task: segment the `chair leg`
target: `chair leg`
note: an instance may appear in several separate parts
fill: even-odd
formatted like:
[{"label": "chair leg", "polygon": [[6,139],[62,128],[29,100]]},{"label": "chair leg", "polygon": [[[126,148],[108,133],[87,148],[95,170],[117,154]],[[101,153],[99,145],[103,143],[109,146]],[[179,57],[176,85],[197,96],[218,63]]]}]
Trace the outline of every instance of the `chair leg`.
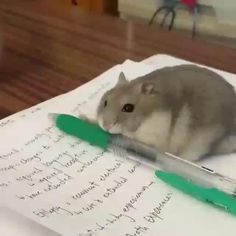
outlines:
[{"label": "chair leg", "polygon": [[153,22],[157,14],[163,10],[166,10],[166,12],[163,19],[162,20],[161,25],[160,23],[161,27],[163,27],[167,17],[169,14],[170,12],[172,16],[171,19],[171,21],[169,27],[169,32],[172,29],[173,25],[176,15],[176,14],[173,8],[172,7],[168,7],[164,6],[165,7],[158,8],[154,13],[150,21],[149,20],[149,25],[153,24]]},{"label": "chair leg", "polygon": [[165,14],[160,25],[162,26],[160,27],[163,27],[167,17],[171,11],[170,9],[167,9]]},{"label": "chair leg", "polygon": [[173,27],[174,22],[176,15],[176,14],[174,10],[174,9],[171,10],[172,16],[171,21],[169,27],[169,32]]},{"label": "chair leg", "polygon": [[196,5],[193,10],[193,23],[192,34],[192,38],[194,38],[196,34],[196,25],[198,13],[198,9],[197,5]]},{"label": "chair leg", "polygon": [[149,24],[150,26],[153,22],[157,14],[161,11],[167,8],[163,6],[163,7],[158,8],[154,13],[150,21],[149,20]]},{"label": "chair leg", "polygon": [[171,21],[168,28],[170,32],[171,28],[172,29],[176,14],[173,8],[169,8],[167,12],[166,12],[164,17],[161,23],[161,26],[162,28],[164,24],[168,15],[171,13]]}]

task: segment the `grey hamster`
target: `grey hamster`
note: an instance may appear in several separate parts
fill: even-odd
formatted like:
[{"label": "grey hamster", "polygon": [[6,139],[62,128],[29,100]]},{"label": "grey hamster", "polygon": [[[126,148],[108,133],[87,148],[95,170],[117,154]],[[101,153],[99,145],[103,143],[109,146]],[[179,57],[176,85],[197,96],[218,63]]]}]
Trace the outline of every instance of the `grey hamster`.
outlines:
[{"label": "grey hamster", "polygon": [[104,129],[112,133],[122,134],[131,138],[155,147],[161,151],[171,153],[192,161],[198,161],[201,157],[205,156],[230,153],[236,151],[236,95],[233,86],[226,82],[221,76],[214,72],[205,68],[193,65],[179,65],[181,66],[166,67],[154,71],[149,74],[137,78],[129,82],[123,73],[120,74],[117,84],[102,96],[97,112],[97,123]]}]

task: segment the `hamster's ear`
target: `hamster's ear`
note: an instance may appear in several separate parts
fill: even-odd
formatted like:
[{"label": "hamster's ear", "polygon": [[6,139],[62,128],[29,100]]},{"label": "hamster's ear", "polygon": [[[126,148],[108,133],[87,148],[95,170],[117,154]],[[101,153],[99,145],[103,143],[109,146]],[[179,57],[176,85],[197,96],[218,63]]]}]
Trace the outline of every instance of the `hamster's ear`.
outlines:
[{"label": "hamster's ear", "polygon": [[156,92],[153,84],[149,82],[143,82],[141,85],[141,93],[145,94],[146,95],[157,93]]},{"label": "hamster's ear", "polygon": [[126,84],[128,81],[125,76],[123,72],[121,72],[119,76],[118,81],[116,85],[116,86],[120,86]]}]

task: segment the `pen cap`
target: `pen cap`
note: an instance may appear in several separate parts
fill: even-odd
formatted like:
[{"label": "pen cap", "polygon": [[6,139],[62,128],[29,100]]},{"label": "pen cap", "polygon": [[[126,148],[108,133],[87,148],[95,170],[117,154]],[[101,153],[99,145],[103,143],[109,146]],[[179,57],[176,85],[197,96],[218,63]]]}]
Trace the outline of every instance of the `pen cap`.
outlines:
[{"label": "pen cap", "polygon": [[105,131],[98,126],[94,124],[89,123],[83,120],[73,116],[65,114],[60,114],[58,115],[54,115],[54,119],[57,127],[64,132],[70,135],[75,136],[80,139],[88,142],[92,145],[97,146],[103,149],[106,149],[108,145],[111,135],[111,134]]}]

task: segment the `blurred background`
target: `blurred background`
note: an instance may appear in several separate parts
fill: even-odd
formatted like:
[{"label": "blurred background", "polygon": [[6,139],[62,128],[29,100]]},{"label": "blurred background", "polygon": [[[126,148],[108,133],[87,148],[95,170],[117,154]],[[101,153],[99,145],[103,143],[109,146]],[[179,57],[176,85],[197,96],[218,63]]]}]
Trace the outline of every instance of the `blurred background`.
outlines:
[{"label": "blurred background", "polygon": [[[46,14],[59,16],[68,15],[68,11],[75,11],[78,9],[96,14],[107,14],[118,17],[128,21],[138,22],[145,24],[149,24],[152,17],[156,10],[164,6],[168,6],[173,7],[175,14],[172,30],[176,30],[180,31],[187,36],[192,34],[194,21],[196,25],[196,37],[232,47],[236,47],[236,0],[154,0],[1,0],[2,3],[6,2],[7,3],[31,6],[33,8],[37,8],[42,14]],[[166,10],[159,12],[153,21],[153,24],[160,25],[166,13]],[[166,19],[164,26],[168,28],[171,18],[171,14],[169,14]]]},{"label": "blurred background", "polygon": [[0,58],[0,119],[75,88],[92,79],[111,67],[128,59],[139,61],[158,53],[168,54],[231,72],[236,73],[236,0],[90,0],[0,0],[0,42],[3,46]]}]

